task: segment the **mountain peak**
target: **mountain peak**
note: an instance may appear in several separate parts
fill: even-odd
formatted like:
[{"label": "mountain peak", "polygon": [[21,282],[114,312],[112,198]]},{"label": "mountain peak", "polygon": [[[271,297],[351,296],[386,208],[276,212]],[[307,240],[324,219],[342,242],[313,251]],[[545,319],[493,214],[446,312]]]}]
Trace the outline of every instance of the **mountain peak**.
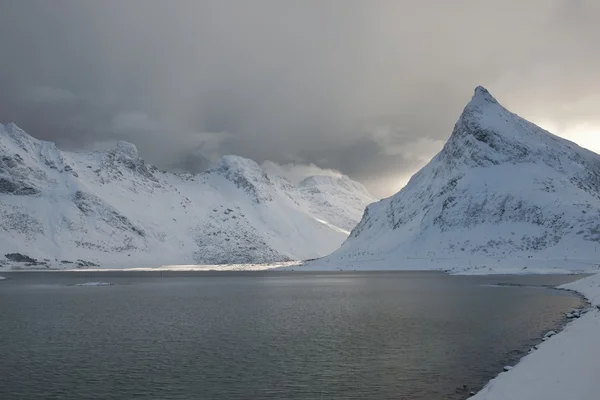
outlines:
[{"label": "mountain peak", "polygon": [[477,86],[471,100],[464,109],[454,128],[452,135],[446,147],[451,147],[454,155],[467,155],[471,158],[487,158],[493,153],[504,152],[510,148],[526,146],[530,141],[539,139],[541,129],[506,109],[483,86]]},{"label": "mountain peak", "polygon": [[272,198],[267,189],[274,185],[265,172],[255,161],[238,156],[232,155],[225,155],[220,159],[216,168],[206,171],[206,174],[217,173],[223,176],[228,180],[234,183],[238,188],[242,188],[253,197],[255,202],[259,203],[263,201],[270,201]]},{"label": "mountain peak", "polygon": [[11,122],[4,125],[0,123],[0,138],[5,137],[9,138],[9,139],[23,150],[28,151],[36,145],[39,141],[28,134],[20,128],[14,123]]},{"label": "mountain peak", "polygon": [[454,167],[460,164],[483,166],[496,165],[502,163],[508,163],[513,164],[528,161],[544,162],[548,165],[560,167],[559,154],[569,158],[572,154],[571,149],[578,147],[573,143],[556,136],[510,111],[503,106],[484,88],[480,86],[475,89],[474,96],[465,108],[455,125],[451,136],[439,156],[446,164]]},{"label": "mountain peak", "polygon": [[139,158],[139,153],[137,147],[132,143],[124,141],[119,141],[116,146],[115,151],[121,155],[127,157],[127,158],[135,160]]},{"label": "mountain peak", "polygon": [[472,98],[466,106],[460,119],[468,118],[472,120],[477,119],[481,119],[487,115],[492,114],[496,114],[504,112],[508,112],[491,94],[487,89],[482,86],[477,86],[474,91]]},{"label": "mountain peak", "polygon": [[225,155],[219,160],[218,164],[218,168],[240,171],[257,170],[261,169],[259,165],[255,161],[240,156],[232,155]]},{"label": "mountain peak", "polygon": [[0,132],[6,133],[12,136],[23,136],[28,137],[33,139],[32,137],[16,125],[16,124],[12,122],[10,123],[4,124],[0,124]]},{"label": "mountain peak", "polygon": [[497,103],[497,101],[484,86],[476,86],[472,100],[472,101],[476,100],[478,101],[482,101],[494,103]]},{"label": "mountain peak", "polygon": [[[400,192],[367,208],[361,221],[341,248],[322,261],[338,268],[347,265],[401,265],[407,269],[427,263],[434,268],[478,269],[484,266],[475,264],[474,259],[485,260],[485,268],[492,268],[494,264],[503,268],[527,268],[534,260],[558,260],[574,253],[582,259],[593,259],[600,236],[597,229],[600,225],[600,156],[552,134],[506,109],[484,87],[477,87],[473,97],[465,108],[444,148],[425,167],[415,174]],[[571,258],[567,264],[569,269],[586,268],[573,265]],[[544,266],[554,263],[543,261]]]}]

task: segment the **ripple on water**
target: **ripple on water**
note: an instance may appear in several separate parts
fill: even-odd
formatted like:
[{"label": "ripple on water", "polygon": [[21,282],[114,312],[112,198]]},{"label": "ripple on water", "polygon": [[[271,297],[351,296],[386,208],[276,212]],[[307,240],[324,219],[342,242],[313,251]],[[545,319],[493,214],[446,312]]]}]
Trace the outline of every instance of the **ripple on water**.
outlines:
[{"label": "ripple on water", "polygon": [[[501,285],[502,291],[488,287],[502,282],[496,277],[459,277],[433,273],[389,272],[385,273],[327,273],[305,274],[273,273],[238,273],[169,275],[100,273],[83,276],[77,273],[13,274],[0,291],[0,335],[3,343],[0,353],[5,372],[0,380],[0,398],[113,399],[133,398],[164,399],[283,399],[463,399],[508,365],[513,365],[546,332],[560,326],[566,318],[564,313],[581,305],[581,299],[565,291]],[[101,290],[68,290],[67,286],[88,282],[111,282]],[[522,283],[533,286],[535,279],[523,278]]]}]

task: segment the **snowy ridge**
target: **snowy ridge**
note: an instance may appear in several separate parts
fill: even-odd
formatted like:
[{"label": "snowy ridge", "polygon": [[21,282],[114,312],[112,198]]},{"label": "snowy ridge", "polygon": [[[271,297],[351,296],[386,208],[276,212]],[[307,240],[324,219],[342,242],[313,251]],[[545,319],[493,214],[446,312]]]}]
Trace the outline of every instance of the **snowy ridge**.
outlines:
[{"label": "snowy ridge", "polygon": [[[316,203],[299,188],[279,177],[270,177],[253,161],[235,156],[225,156],[215,168],[197,175],[168,173],[146,164],[132,143],[120,142],[108,152],[72,153],[59,151],[53,143],[36,140],[13,124],[0,125],[0,268],[91,267],[125,268],[180,264],[190,265],[199,264],[271,263],[320,257],[332,251],[341,244],[347,235],[348,225],[358,222],[357,210],[364,208],[367,197],[358,183],[355,189],[361,191],[349,201],[348,212],[337,210],[334,218],[328,218],[328,207]],[[344,182],[346,186],[339,190],[328,186],[328,193],[353,195],[351,183]],[[336,204],[340,199],[329,199],[327,203]]]},{"label": "snowy ridge", "polygon": [[553,270],[568,271],[588,271],[598,269],[597,253],[600,242],[600,156],[554,135],[506,110],[483,87],[478,87],[471,101],[465,108],[444,148],[395,195],[369,206],[360,222],[340,249],[329,256],[310,265],[316,268],[335,268],[339,267],[401,269],[442,269],[454,272],[536,272]]}]

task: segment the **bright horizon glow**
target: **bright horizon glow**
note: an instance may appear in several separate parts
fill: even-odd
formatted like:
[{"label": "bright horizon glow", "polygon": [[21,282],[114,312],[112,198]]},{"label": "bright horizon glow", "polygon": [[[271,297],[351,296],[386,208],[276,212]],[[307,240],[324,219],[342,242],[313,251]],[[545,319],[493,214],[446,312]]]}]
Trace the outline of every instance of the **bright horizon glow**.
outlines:
[{"label": "bright horizon glow", "polygon": [[587,123],[580,123],[576,125],[562,129],[556,124],[552,122],[545,121],[542,123],[538,123],[538,125],[552,133],[571,141],[572,141],[582,147],[597,153],[600,153],[600,127]]},{"label": "bright horizon glow", "polygon": [[596,129],[592,130],[581,129],[565,133],[564,135],[560,135],[593,152],[600,153],[600,129]]}]

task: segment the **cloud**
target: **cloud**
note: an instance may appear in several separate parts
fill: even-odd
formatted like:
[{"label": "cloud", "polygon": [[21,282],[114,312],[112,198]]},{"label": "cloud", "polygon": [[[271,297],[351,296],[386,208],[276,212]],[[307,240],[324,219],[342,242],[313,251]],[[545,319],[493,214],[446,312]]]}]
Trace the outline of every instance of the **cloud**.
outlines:
[{"label": "cloud", "polygon": [[32,87],[27,87],[24,92],[25,99],[32,102],[41,103],[68,102],[80,100],[80,97],[73,93],[65,89],[47,86],[36,86]]},{"label": "cloud", "polygon": [[578,129],[585,124],[587,132],[597,132],[600,125],[600,77],[600,54],[596,49],[600,36],[600,2],[593,0],[469,0],[443,1],[331,0],[230,2],[217,0],[182,0],[167,3],[161,0],[95,1],[59,0],[47,2],[14,1],[0,13],[0,51],[4,56],[0,73],[0,121],[14,121],[31,134],[70,149],[123,140],[134,142],[145,159],[163,168],[199,170],[225,154],[237,154],[262,162],[269,160],[282,165],[298,160],[327,169],[338,170],[363,183],[375,194],[387,195],[398,189],[407,176],[423,165],[450,135],[454,123],[478,84],[486,86],[507,107],[530,120],[558,127],[559,134],[581,141]]},{"label": "cloud", "polygon": [[161,129],[160,123],[151,119],[147,114],[140,112],[129,112],[125,113],[120,113],[113,118],[111,122],[111,128],[115,133],[125,134],[135,132],[153,132]]},{"label": "cloud", "polygon": [[299,162],[280,164],[267,160],[262,163],[261,167],[269,174],[283,177],[294,184],[297,184],[306,178],[312,176],[326,176],[341,177],[343,174],[338,170],[326,168],[321,168],[312,163],[305,163]]}]

